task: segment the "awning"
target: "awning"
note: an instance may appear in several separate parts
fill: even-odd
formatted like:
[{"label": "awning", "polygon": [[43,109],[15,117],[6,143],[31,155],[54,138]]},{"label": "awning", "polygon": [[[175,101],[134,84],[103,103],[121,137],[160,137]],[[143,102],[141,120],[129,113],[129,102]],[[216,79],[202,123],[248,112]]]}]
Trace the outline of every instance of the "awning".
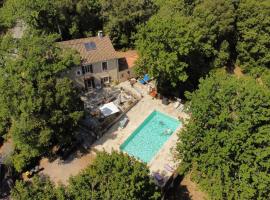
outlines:
[{"label": "awning", "polygon": [[116,113],[120,111],[116,105],[112,102],[108,103],[103,105],[104,106],[99,107],[100,110],[105,117],[109,116]]}]

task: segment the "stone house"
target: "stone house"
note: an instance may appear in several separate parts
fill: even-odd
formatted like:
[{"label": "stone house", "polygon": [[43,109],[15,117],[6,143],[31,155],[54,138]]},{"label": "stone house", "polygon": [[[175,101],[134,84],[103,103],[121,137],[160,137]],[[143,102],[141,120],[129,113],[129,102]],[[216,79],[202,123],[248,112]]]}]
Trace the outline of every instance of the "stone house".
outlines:
[{"label": "stone house", "polygon": [[81,88],[88,89],[98,88],[109,85],[114,82],[116,83],[124,81],[135,76],[133,67],[138,56],[136,51],[116,52],[108,36],[103,36],[102,32],[99,32],[97,37],[93,37],[77,39],[60,42],[58,43],[61,48],[70,48],[76,50],[80,54],[81,58],[81,65],[73,68],[66,72],[66,76],[72,79],[76,85]]}]

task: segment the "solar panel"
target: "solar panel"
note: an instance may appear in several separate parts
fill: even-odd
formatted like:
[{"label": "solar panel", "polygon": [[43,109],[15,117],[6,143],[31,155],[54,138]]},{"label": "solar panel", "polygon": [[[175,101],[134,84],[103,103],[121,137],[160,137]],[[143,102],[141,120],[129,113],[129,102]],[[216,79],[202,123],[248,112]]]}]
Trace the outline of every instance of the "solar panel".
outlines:
[{"label": "solar panel", "polygon": [[86,42],[88,43],[84,43],[84,45],[87,51],[95,50],[96,48],[96,44],[93,42]]}]

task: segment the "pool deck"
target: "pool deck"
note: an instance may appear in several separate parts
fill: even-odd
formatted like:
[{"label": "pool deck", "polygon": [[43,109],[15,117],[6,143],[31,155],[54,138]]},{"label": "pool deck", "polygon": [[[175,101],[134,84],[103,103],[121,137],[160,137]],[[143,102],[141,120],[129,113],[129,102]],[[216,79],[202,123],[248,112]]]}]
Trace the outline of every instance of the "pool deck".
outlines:
[{"label": "pool deck", "polygon": [[[152,99],[152,97],[146,94],[146,87],[138,83],[135,84],[135,89],[131,88],[128,82],[124,82],[119,86],[136,92],[140,91],[143,95],[142,99],[129,111],[125,114],[129,119],[129,121],[125,128],[121,129],[119,126],[119,122],[109,129],[107,133],[97,141],[93,144],[92,148],[96,150],[111,152],[113,150],[120,151],[120,146],[133,132],[148,116],[150,114],[155,110],[162,112],[171,116],[172,117],[177,118],[180,116],[183,118],[188,118],[188,115],[174,108],[174,104],[164,105],[162,104],[161,100],[156,99]],[[151,173],[157,173],[161,174],[164,178],[164,185],[171,176],[172,172],[166,170],[164,167],[167,164],[176,170],[177,164],[174,158],[174,148],[176,147],[177,137],[177,132],[182,128],[182,124],[164,144],[157,154],[153,158],[148,164]]]}]

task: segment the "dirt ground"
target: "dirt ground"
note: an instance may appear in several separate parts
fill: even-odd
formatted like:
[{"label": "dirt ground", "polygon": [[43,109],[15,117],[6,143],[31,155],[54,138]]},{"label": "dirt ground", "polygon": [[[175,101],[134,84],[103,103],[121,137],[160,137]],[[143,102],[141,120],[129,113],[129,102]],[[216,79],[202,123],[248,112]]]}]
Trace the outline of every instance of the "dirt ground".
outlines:
[{"label": "dirt ground", "polygon": [[0,146],[0,157],[4,157],[7,156],[12,153],[13,149],[14,149],[14,145],[11,139],[9,139],[5,142],[4,142],[2,146]]},{"label": "dirt ground", "polygon": [[244,75],[241,68],[239,66],[235,66],[234,70],[234,74],[239,78],[243,76]]},{"label": "dirt ground", "polygon": [[167,200],[206,200],[208,199],[206,194],[200,190],[197,184],[192,181],[191,180],[189,175],[187,175],[181,182],[178,188],[175,189],[171,191],[170,190],[170,194],[168,198],[165,199]]},{"label": "dirt ground", "polygon": [[40,162],[40,167],[44,169],[40,172],[43,174],[49,176],[52,181],[56,184],[63,183],[61,184],[67,185],[70,177],[73,176],[77,175],[80,171],[84,169],[93,161],[95,157],[95,153],[94,152],[90,152],[80,156],[80,155],[75,154],[71,155],[68,159],[64,161],[59,161],[61,160],[57,159],[51,162],[46,158],[43,158]]}]

